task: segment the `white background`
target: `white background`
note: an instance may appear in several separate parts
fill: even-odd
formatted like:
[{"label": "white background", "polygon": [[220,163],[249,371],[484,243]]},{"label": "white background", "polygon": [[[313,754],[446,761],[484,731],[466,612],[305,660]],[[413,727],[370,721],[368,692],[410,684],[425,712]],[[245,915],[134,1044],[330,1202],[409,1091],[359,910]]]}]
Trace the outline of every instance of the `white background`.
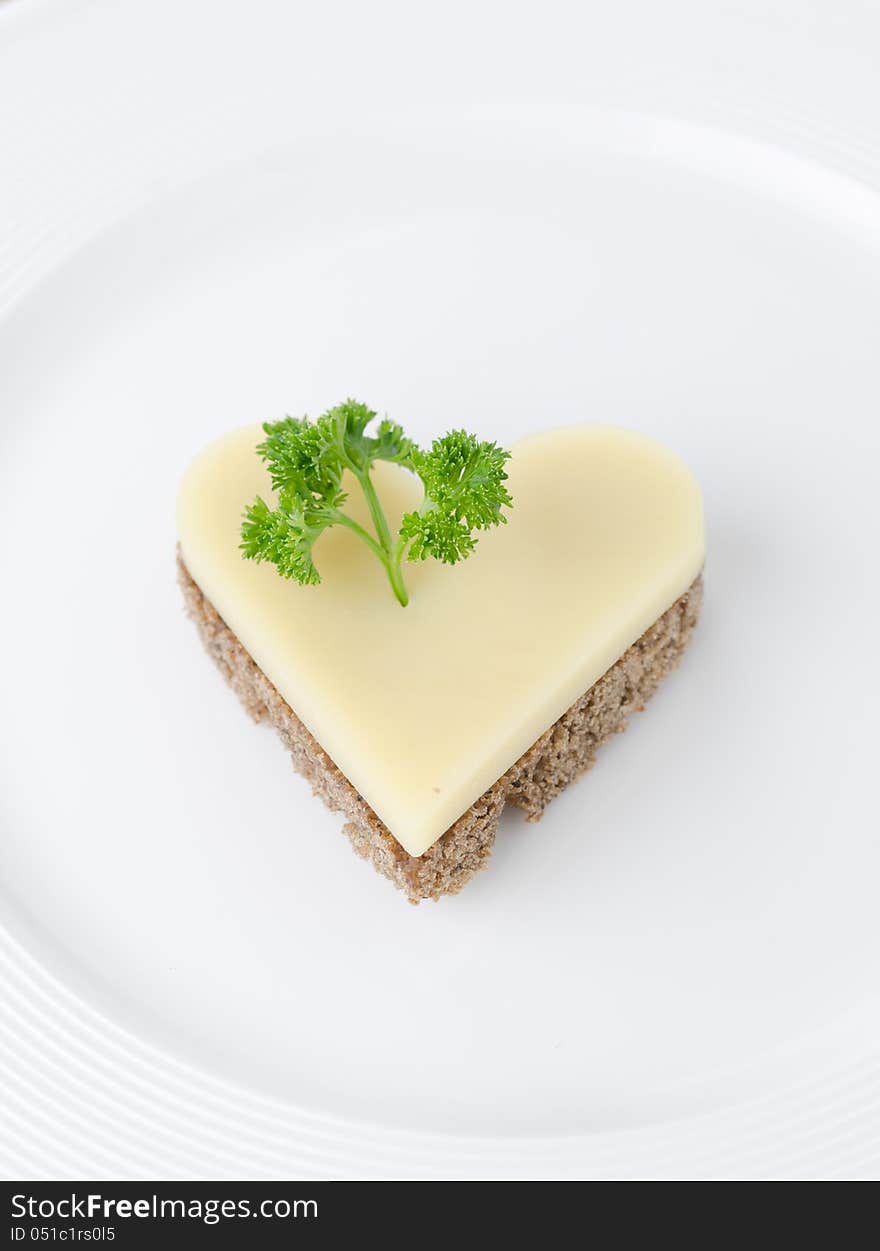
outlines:
[{"label": "white background", "polygon": [[[2,554],[12,605],[2,622],[0,799],[4,1072],[0,1167],[8,1176],[328,1176],[869,1175],[877,1169],[876,834],[872,788],[876,597],[868,537],[876,529],[878,214],[876,23],[869,5],[448,5],[442,6],[13,1],[0,8],[0,156],[0,287]],[[561,799],[536,832],[508,820],[491,869],[459,899],[412,911],[356,860],[272,741],[242,718],[181,621],[170,574],[173,489],[184,460],[220,428],[334,400],[341,385],[403,417],[423,436],[454,417],[507,441],[537,426],[598,417],[664,437],[691,462],[706,490],[710,532],[707,615],[684,669],[586,782]]]}]

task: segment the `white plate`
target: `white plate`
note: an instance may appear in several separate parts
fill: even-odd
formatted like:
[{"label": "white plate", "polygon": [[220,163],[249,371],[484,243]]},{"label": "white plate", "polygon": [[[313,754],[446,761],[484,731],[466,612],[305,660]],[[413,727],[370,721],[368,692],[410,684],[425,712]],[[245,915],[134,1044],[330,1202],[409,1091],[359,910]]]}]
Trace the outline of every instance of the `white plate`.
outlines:
[{"label": "white plate", "polygon": [[[211,59],[189,72],[205,6],[188,4],[173,55],[130,5],[20,5],[0,20],[0,114],[17,90],[23,136],[7,142],[19,175],[0,278],[3,423],[0,429],[0,557],[4,578],[0,726],[2,1094],[12,1112],[0,1137],[0,1166],[13,1176],[404,1176],[869,1174],[880,1162],[875,700],[878,693],[876,535],[880,203],[868,180],[842,176],[843,144],[832,163],[716,125],[717,98],[689,119],[582,98],[480,110],[431,109],[404,68],[397,83],[415,93],[408,122],[362,113],[356,129],[285,113],[270,74],[288,21],[281,6],[254,6],[259,57],[241,56],[232,104]],[[689,461],[705,488],[709,526],[706,616],[682,669],[584,781],[558,798],[538,828],[506,816],[491,867],[459,897],[413,909],[357,858],[270,733],[251,726],[200,650],[173,583],[173,493],[185,462],[212,435],[238,423],[324,407],[351,392],[388,411],[422,437],[460,423],[507,442],[533,429],[586,418],[628,424],[665,440]],[[233,12],[214,5],[224,54],[237,55]],[[78,64],[76,107],[60,112],[68,57]],[[37,64],[52,83],[50,113],[28,87]],[[326,68],[334,48],[330,26],[308,32]],[[142,102],[149,60],[161,89]]]}]

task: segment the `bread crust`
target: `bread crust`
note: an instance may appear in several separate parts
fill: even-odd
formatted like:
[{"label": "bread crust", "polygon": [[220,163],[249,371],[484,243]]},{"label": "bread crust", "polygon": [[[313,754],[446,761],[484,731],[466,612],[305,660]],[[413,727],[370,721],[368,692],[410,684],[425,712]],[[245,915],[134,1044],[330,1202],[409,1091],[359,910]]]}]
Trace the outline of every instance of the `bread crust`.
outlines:
[{"label": "bread crust", "polygon": [[703,589],[702,573],[679,599],[419,858],[405,851],[300,720],[197,586],[178,551],[178,576],[188,614],[194,621],[206,650],[255,722],[268,719],[291,754],[293,764],[332,811],[341,811],[346,819],[344,830],[356,852],[406,894],[411,903],[458,893],[475,874],[487,866],[503,809],[508,802],[522,808],[528,821],[537,821],[550,801],[595,763],[598,747],[625,729],[632,711],[641,711],[662,680],[677,666],[699,619]]}]

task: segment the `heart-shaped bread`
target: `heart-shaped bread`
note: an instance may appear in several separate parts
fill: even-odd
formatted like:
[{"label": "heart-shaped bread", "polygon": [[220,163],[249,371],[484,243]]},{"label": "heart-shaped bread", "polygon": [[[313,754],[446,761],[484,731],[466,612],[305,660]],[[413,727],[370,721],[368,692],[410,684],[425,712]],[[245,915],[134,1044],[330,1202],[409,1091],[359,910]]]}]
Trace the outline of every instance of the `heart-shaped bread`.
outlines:
[{"label": "heart-shaped bread", "polygon": [[[407,853],[419,857],[691,586],[704,561],[702,497],[694,478],[677,456],[639,434],[591,424],[532,436],[514,445],[508,486],[514,501],[507,524],[480,536],[476,553],[454,568],[430,561],[407,566],[410,605],[402,609],[390,593],[384,570],[354,534],[339,526],[321,536],[313,553],[323,584],[307,588],[282,579],[273,567],[244,561],[239,550],[242,509],[257,494],[273,498],[266,469],[255,453],[260,427],[243,428],[211,444],[189,468],[181,488],[177,517],[182,556],[191,577],[271,683]],[[419,506],[418,480],[399,466],[378,463],[373,476],[393,529],[406,509]],[[364,526],[371,523],[359,492],[352,492],[347,508]]]}]

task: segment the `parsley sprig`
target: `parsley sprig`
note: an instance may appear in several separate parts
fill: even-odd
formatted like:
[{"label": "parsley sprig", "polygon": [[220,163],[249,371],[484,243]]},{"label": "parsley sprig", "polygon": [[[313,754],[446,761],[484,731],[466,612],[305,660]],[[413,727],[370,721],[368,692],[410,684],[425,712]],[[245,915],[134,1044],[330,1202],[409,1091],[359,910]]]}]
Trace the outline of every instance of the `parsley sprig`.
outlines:
[{"label": "parsley sprig", "polygon": [[[241,531],[244,558],[274,563],[281,575],[304,585],[316,585],[322,580],[313,560],[313,547],[320,534],[331,525],[343,525],[356,534],[381,561],[400,605],[409,603],[402,572],[403,562],[434,558],[451,565],[468,557],[476,546],[475,532],[507,521],[501,509],[513,503],[505,485],[505,464],[511,453],[462,430],[452,430],[423,451],[395,424],[383,418],[369,435],[367,431],[378,415],[365,405],[350,399],[315,419],[289,417],[263,426],[266,437],[255,449],[266,463],[278,502],[274,509],[260,497],[246,508]],[[419,476],[425,491],[420,507],[404,515],[398,533],[393,536],[371,477],[372,466],[379,460],[402,465]],[[345,470],[352,475],[365,495],[373,525],[373,534],[343,511],[347,496],[342,484]]]}]

